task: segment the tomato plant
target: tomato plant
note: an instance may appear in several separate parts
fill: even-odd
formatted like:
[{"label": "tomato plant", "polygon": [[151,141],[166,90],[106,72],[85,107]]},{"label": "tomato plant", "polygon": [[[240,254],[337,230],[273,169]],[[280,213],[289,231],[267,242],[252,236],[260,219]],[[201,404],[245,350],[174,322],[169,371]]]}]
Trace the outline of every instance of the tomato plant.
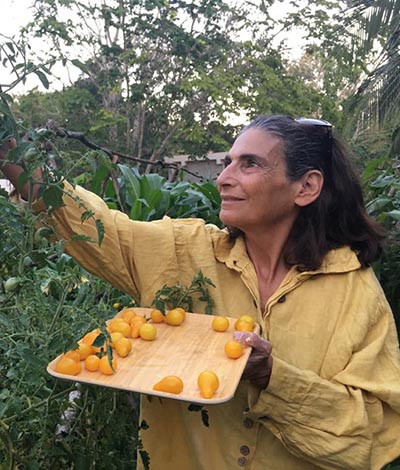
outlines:
[{"label": "tomato plant", "polygon": [[[62,243],[49,243],[45,237],[35,240],[36,216],[20,210],[9,198],[2,195],[0,199],[0,228],[2,235],[0,242],[0,382],[0,469],[14,464],[18,468],[40,469],[45,468],[130,468],[134,462],[137,445],[137,397],[127,393],[56,380],[46,372],[47,363],[62,352],[75,347],[78,339],[115,313],[112,308],[113,303],[128,303],[125,296],[83,270],[64,252]],[[5,288],[6,281],[18,277],[17,288]]]}]

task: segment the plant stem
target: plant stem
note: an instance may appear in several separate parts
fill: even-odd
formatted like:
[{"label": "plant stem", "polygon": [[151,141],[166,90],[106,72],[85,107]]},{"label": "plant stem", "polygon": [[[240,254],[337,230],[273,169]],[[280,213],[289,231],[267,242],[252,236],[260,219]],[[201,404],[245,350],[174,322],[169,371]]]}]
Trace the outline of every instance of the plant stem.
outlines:
[{"label": "plant stem", "polygon": [[56,322],[58,319],[64,306],[65,301],[68,291],[66,287],[62,292],[58,306],[48,331],[48,335],[51,335],[53,329],[54,329]]},{"label": "plant stem", "polygon": [[70,392],[74,387],[72,385],[69,389],[65,390],[62,391],[54,395],[51,394],[49,397],[37,403],[31,405],[26,408],[18,413],[8,417],[4,418],[3,421],[4,424],[11,422],[17,419],[31,411],[42,406],[46,405],[50,398],[54,399],[53,400],[63,396]]}]

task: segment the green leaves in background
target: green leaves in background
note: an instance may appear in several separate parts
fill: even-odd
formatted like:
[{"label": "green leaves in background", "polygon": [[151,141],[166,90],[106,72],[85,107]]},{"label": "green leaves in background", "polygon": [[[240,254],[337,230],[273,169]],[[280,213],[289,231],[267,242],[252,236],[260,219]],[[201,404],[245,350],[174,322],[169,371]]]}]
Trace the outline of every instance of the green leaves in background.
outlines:
[{"label": "green leaves in background", "polygon": [[[165,178],[156,173],[148,174],[140,174],[136,168],[132,168],[119,163],[118,167],[121,173],[119,180],[120,189],[119,198],[114,191],[114,198],[108,193],[108,202],[116,205],[119,199],[122,208],[132,219],[146,221],[161,219],[165,215],[175,218],[199,217],[209,222],[221,226],[218,216],[220,203],[220,197],[215,185],[209,182],[201,183],[192,183],[181,181],[173,183],[167,182]],[[93,180],[93,187],[99,188],[98,181]]]}]

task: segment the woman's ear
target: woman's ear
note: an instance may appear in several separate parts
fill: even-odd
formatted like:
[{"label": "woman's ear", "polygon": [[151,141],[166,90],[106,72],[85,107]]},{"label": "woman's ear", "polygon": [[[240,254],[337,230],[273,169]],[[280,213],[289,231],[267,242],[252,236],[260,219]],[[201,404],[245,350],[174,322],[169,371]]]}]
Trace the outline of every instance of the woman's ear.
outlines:
[{"label": "woman's ear", "polygon": [[295,204],[300,207],[303,207],[308,205],[315,201],[319,196],[321,192],[323,186],[324,178],[322,174],[319,170],[311,170],[306,172],[299,181],[300,187],[295,199]]}]

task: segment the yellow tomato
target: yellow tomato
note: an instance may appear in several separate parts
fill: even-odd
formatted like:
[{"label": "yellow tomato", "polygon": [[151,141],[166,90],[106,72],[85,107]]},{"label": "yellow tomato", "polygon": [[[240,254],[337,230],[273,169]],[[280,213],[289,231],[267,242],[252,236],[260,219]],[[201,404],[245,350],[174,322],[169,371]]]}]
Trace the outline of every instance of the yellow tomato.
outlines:
[{"label": "yellow tomato", "polygon": [[127,338],[123,337],[115,344],[115,351],[117,352],[118,356],[123,357],[121,358],[127,357],[132,349],[132,345],[131,341]]},{"label": "yellow tomato", "polygon": [[93,330],[88,333],[83,337],[82,342],[86,344],[92,345],[95,340],[101,333],[100,329],[98,328]]},{"label": "yellow tomato", "polygon": [[99,368],[100,358],[96,355],[91,354],[84,360],[85,367],[88,371],[92,371],[93,372],[98,370]]},{"label": "yellow tomato", "polygon": [[131,327],[129,323],[123,320],[119,321],[117,321],[110,324],[110,326],[112,333],[116,332],[120,332],[123,336],[127,337],[130,335]]},{"label": "yellow tomato", "polygon": [[99,369],[103,374],[108,375],[112,375],[117,369],[117,361],[114,357],[111,362],[112,366],[110,364],[109,359],[107,355],[105,355],[100,359],[99,364]]},{"label": "yellow tomato", "polygon": [[157,309],[153,309],[150,314],[150,317],[153,323],[160,323],[164,322],[165,318],[165,316],[161,311]]},{"label": "yellow tomato", "polygon": [[252,332],[254,327],[253,326],[253,325],[245,320],[238,319],[235,323],[235,328],[237,331],[241,331]]},{"label": "yellow tomato", "polygon": [[109,343],[112,348],[114,348],[116,344],[120,339],[124,338],[124,336],[121,332],[117,331],[110,333],[110,343]]},{"label": "yellow tomato", "polygon": [[157,335],[157,330],[155,326],[150,323],[146,323],[140,326],[139,333],[140,337],[144,340],[150,341],[155,339]]},{"label": "yellow tomato", "polygon": [[251,324],[253,329],[256,323],[255,318],[250,315],[242,315],[239,319],[247,322]]},{"label": "yellow tomato", "polygon": [[182,308],[176,308],[168,311],[165,317],[165,321],[168,325],[177,326],[181,325],[183,322],[185,318],[185,314]]},{"label": "yellow tomato", "polygon": [[239,342],[234,340],[231,340],[226,343],[224,347],[225,354],[230,358],[235,359],[239,358],[243,353],[244,347],[243,349],[243,345]]},{"label": "yellow tomato", "polygon": [[78,350],[76,348],[75,350],[71,350],[67,351],[64,355],[66,357],[68,357],[72,359],[77,362],[79,362],[81,358],[80,359],[80,354]]},{"label": "yellow tomato", "polygon": [[79,353],[80,357],[80,360],[83,360],[91,354],[92,354],[92,346],[88,344],[81,342],[80,342],[77,349]]},{"label": "yellow tomato", "polygon": [[80,362],[75,360],[70,357],[63,355],[57,362],[55,368],[56,372],[63,374],[70,375],[76,375],[80,373],[81,371],[81,366]]},{"label": "yellow tomato", "polygon": [[222,332],[226,331],[229,327],[229,320],[227,317],[221,316],[218,316],[214,317],[211,323],[212,328],[216,331],[218,332]]},{"label": "yellow tomato", "polygon": [[129,308],[124,308],[121,312],[121,318],[128,322],[129,322],[137,315],[135,309],[131,307]]},{"label": "yellow tomato", "polygon": [[182,392],[183,388],[183,383],[181,379],[177,376],[171,375],[172,376],[167,376],[162,379],[153,386],[153,390],[157,391],[161,391],[174,394],[179,394]]},{"label": "yellow tomato", "polygon": [[137,315],[131,319],[129,323],[130,323],[131,327],[134,324],[142,324],[146,323],[146,318],[142,316],[138,315]]},{"label": "yellow tomato", "polygon": [[199,374],[198,379],[198,384],[200,391],[201,396],[204,398],[211,398],[219,387],[219,380],[217,376],[214,372],[209,370],[205,370]]},{"label": "yellow tomato", "polygon": [[180,311],[181,311],[184,316],[185,317],[186,317],[186,313],[185,309],[184,309],[181,307],[176,307],[175,310]]}]

